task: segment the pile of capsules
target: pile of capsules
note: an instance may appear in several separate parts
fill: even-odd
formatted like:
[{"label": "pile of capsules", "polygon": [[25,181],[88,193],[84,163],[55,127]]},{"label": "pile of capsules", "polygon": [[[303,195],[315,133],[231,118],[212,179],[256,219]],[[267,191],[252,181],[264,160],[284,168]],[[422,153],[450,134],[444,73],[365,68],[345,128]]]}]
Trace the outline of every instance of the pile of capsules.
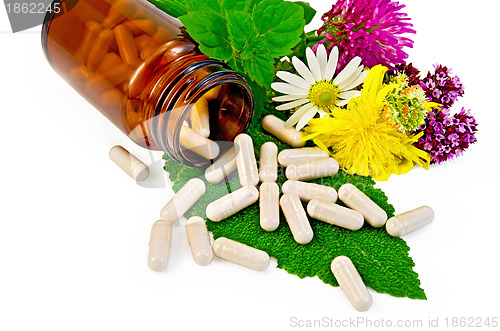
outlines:
[{"label": "pile of capsules", "polygon": [[[328,153],[317,148],[296,148],[284,150],[279,153],[276,144],[269,142],[263,144],[260,151],[260,168],[257,167],[252,138],[246,134],[240,134],[234,139],[235,147],[223,155],[205,171],[205,178],[210,183],[219,183],[229,174],[237,169],[240,182],[242,187],[210,203],[206,208],[206,215],[212,222],[219,222],[253,204],[259,200],[260,214],[260,225],[266,231],[275,231],[279,225],[281,208],[295,241],[300,244],[308,244],[314,236],[307,214],[314,219],[355,231],[360,229],[366,220],[371,226],[379,228],[385,225],[388,233],[393,236],[401,236],[432,222],[434,214],[431,208],[425,206],[388,219],[386,212],[352,184],[343,184],[338,192],[333,188],[305,181],[331,176],[338,172],[339,166],[336,160],[330,157]],[[188,219],[185,227],[194,260],[198,264],[203,266],[211,263],[214,255],[225,260],[259,271],[267,269],[270,262],[269,255],[265,252],[224,237],[218,238],[211,244],[205,221],[202,217],[194,216]],[[205,192],[205,182],[198,178],[193,178],[186,183],[164,207],[160,213],[161,219],[154,224],[151,231],[148,261],[150,268],[156,271],[164,270],[167,266],[172,235],[172,224],[176,223],[201,197]],[[340,286],[355,309],[359,311],[365,311],[371,307],[372,298],[351,260],[345,256],[338,256],[331,262],[331,269]],[[289,145],[303,147],[300,141],[301,133],[284,127],[284,122],[271,114],[262,119],[264,129]],[[277,181],[278,163],[285,167],[287,180],[282,186],[282,198]],[[347,207],[336,204],[337,196]],[[307,202],[306,211],[301,202]]]}]

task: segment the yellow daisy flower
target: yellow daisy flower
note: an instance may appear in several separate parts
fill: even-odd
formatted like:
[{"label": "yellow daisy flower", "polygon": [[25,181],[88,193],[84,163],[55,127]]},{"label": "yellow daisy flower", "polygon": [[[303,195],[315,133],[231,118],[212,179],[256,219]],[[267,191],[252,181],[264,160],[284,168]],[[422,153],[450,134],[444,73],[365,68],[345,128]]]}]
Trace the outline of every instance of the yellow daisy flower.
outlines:
[{"label": "yellow daisy flower", "polygon": [[420,164],[423,168],[428,169],[430,158],[428,153],[417,148],[413,144],[418,141],[422,133],[415,135],[400,132],[394,127],[389,124],[382,114],[386,102],[384,97],[398,85],[394,84],[383,87],[383,80],[387,67],[378,65],[371,69],[365,81],[359,97],[352,98],[347,105],[347,109],[336,108],[331,117],[312,119],[304,130],[310,134],[302,140],[313,140],[316,145],[330,153],[349,174],[356,174],[366,176],[370,175],[377,180],[387,180],[391,174],[402,174],[411,170],[415,164]]}]

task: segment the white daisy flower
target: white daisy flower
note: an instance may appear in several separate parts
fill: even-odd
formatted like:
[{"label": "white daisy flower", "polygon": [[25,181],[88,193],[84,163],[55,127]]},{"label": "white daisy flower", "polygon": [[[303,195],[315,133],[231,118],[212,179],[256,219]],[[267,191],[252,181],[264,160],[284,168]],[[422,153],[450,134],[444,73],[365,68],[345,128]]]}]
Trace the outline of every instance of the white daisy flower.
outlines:
[{"label": "white daisy flower", "polygon": [[285,126],[290,127],[296,124],[296,130],[301,130],[317,113],[322,117],[335,108],[346,105],[351,98],[360,96],[361,92],[353,89],[363,83],[368,73],[361,64],[361,58],[357,57],[351,60],[339,74],[334,77],[338,61],[339,53],[338,48],[334,46],[328,58],[324,45],[320,45],[317,50],[316,55],[309,46],[306,50],[306,55],[309,68],[295,56],[292,59],[292,63],[299,75],[284,71],[278,71],[277,76],[285,82],[274,82],[271,86],[273,90],[285,94],[272,99],[276,102],[286,102],[275,109],[279,110],[287,110],[299,107],[290,118],[286,121]]}]

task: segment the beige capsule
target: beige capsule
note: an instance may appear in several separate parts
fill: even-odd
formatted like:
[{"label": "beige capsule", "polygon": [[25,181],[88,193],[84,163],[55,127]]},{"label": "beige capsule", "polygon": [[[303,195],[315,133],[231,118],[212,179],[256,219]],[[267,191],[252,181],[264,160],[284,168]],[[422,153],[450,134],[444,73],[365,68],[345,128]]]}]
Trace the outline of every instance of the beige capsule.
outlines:
[{"label": "beige capsule", "polygon": [[221,86],[220,85],[213,88],[203,95],[204,98],[210,101],[210,100],[214,100],[214,99],[218,98],[219,95],[221,90]]},{"label": "beige capsule", "polygon": [[153,224],[151,231],[149,247],[148,260],[148,265],[152,270],[157,271],[161,271],[165,269],[168,265],[172,236],[172,225],[166,221],[160,220]]},{"label": "beige capsule", "polygon": [[160,213],[161,219],[173,224],[179,220],[187,210],[189,210],[201,197],[205,192],[206,187],[204,181],[198,178],[193,178],[186,183],[174,196],[162,209]]},{"label": "beige capsule", "polygon": [[318,159],[324,159],[329,157],[328,153],[318,148],[312,148],[306,147],[308,148],[298,148],[282,150],[278,155],[278,161],[281,166],[287,167],[292,164],[307,161]]},{"label": "beige capsule", "polygon": [[259,210],[260,208],[260,226],[266,231],[272,231],[276,230],[279,225],[280,218],[279,211],[279,186],[274,182],[265,182],[260,185]]},{"label": "beige capsule", "polygon": [[288,193],[292,193],[297,194],[302,201],[307,202],[313,199],[317,199],[320,200],[334,203],[337,199],[337,191],[333,187],[325,186],[313,183],[310,183],[293,180],[288,180],[283,183],[282,190],[284,194]]},{"label": "beige capsule", "polygon": [[362,279],[351,260],[345,256],[338,256],[331,262],[331,269],[340,287],[343,291],[352,305],[356,310],[361,312],[366,311],[372,306],[372,298],[365,285]]},{"label": "beige capsule", "polygon": [[286,220],[289,226],[295,241],[300,244],[307,244],[312,240],[313,236],[313,231],[310,224],[305,211],[299,198],[298,195],[291,193],[282,195],[280,201],[280,205]]},{"label": "beige capsule", "polygon": [[277,117],[273,115],[266,115],[262,121],[262,125],[265,130],[273,135],[283,142],[293,147],[302,147],[305,145],[305,141],[301,141],[299,140],[305,136],[305,134],[293,128],[287,128],[284,126],[285,122]]},{"label": "beige capsule", "polygon": [[277,160],[278,148],[275,143],[271,142],[265,142],[261,147],[260,153],[259,172],[259,177],[261,182],[271,181],[274,182],[277,180],[277,176],[278,164]]},{"label": "beige capsule", "polygon": [[416,230],[424,226],[429,224],[433,221],[434,217],[434,213],[431,207],[426,206],[422,206],[413,210],[397,215],[389,219],[386,224],[386,229],[388,233],[392,236],[397,237],[407,234]]},{"label": "beige capsule", "polygon": [[201,266],[205,266],[211,263],[213,259],[213,253],[212,248],[210,243],[210,239],[205,220],[202,218],[197,216],[193,216],[187,220],[185,228],[194,261]]},{"label": "beige capsule", "polygon": [[109,156],[112,161],[116,164],[133,179],[139,182],[146,180],[149,176],[150,172],[148,166],[141,161],[121,146],[118,145],[111,148],[109,152]]},{"label": "beige capsule", "polygon": [[381,227],[385,224],[387,220],[387,216],[386,212],[355,186],[352,184],[348,183],[341,186],[338,192],[339,199],[350,208],[355,210],[361,213],[366,221],[372,226],[377,228]]},{"label": "beige capsule", "polygon": [[205,173],[205,177],[208,182],[213,184],[217,184],[225,178],[236,169],[236,152],[234,147],[232,147],[219,158],[210,166],[206,169]]},{"label": "beige capsule", "polygon": [[183,125],[180,131],[180,143],[184,148],[188,149],[197,154],[207,159],[215,159],[218,155],[220,150],[218,144],[215,142],[202,136],[187,126]]},{"label": "beige capsule", "polygon": [[285,174],[288,179],[299,180],[311,180],[319,178],[333,176],[338,172],[339,167],[338,163],[335,159],[331,158],[324,159],[320,159],[309,161],[302,162],[298,163],[294,163],[287,167]]},{"label": "beige capsule", "polygon": [[254,186],[258,185],[259,181],[259,174],[257,166],[252,138],[248,135],[243,133],[238,135],[234,140],[235,145],[237,153],[236,159],[238,172],[240,183],[243,186],[247,186],[249,185]]},{"label": "beige capsule", "polygon": [[258,189],[254,186],[243,186],[243,187],[212,202],[207,206],[206,210],[206,214],[209,219],[215,222],[218,222],[236,213],[249,206],[257,201],[259,197],[259,193]]},{"label": "beige capsule", "polygon": [[224,237],[220,237],[214,241],[212,248],[216,256],[230,262],[244,266],[258,271],[262,271],[268,268],[270,261],[269,255],[264,251],[254,248],[233,240]]},{"label": "beige capsule", "polygon": [[364,219],[362,214],[351,209],[340,206],[334,203],[313,199],[307,204],[307,211],[310,216],[321,221],[352,230],[358,230],[364,225]]},{"label": "beige capsule", "polygon": [[209,110],[208,101],[204,98],[200,98],[193,106],[190,112],[191,128],[196,132],[207,139],[210,135],[210,125]]}]

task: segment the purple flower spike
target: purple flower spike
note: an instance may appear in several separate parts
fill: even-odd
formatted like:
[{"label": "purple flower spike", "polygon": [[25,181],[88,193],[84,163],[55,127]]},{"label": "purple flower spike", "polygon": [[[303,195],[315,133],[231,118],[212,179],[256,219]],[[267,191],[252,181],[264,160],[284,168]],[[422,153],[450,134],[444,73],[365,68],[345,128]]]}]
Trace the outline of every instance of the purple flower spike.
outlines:
[{"label": "purple flower spike", "polygon": [[474,117],[470,115],[470,111],[462,108],[461,112],[452,116],[448,110],[444,111],[436,110],[428,113],[425,123],[420,129],[424,134],[415,146],[429,152],[431,156],[431,164],[436,163],[438,164],[462,155],[469,145],[476,142],[477,123]]},{"label": "purple flower spike", "polygon": [[458,98],[464,94],[464,88],[458,76],[453,76],[452,71],[446,67],[438,64],[434,65],[435,72],[433,75],[429,72],[425,78],[420,83],[430,101],[442,104],[443,109],[449,109],[455,102]]},{"label": "purple flower spike", "polygon": [[413,41],[401,35],[408,33],[416,33],[406,14],[399,11],[406,6],[390,0],[338,0],[333,6],[331,10],[323,15],[322,19],[325,23],[317,32],[319,36],[325,36],[319,43],[326,45],[328,51],[337,45],[341,54],[338,64],[338,68],[343,68],[352,59],[357,56],[361,58],[364,65],[371,68],[379,63],[393,70],[396,65],[404,63],[409,55],[403,51],[403,47],[413,47]]}]

